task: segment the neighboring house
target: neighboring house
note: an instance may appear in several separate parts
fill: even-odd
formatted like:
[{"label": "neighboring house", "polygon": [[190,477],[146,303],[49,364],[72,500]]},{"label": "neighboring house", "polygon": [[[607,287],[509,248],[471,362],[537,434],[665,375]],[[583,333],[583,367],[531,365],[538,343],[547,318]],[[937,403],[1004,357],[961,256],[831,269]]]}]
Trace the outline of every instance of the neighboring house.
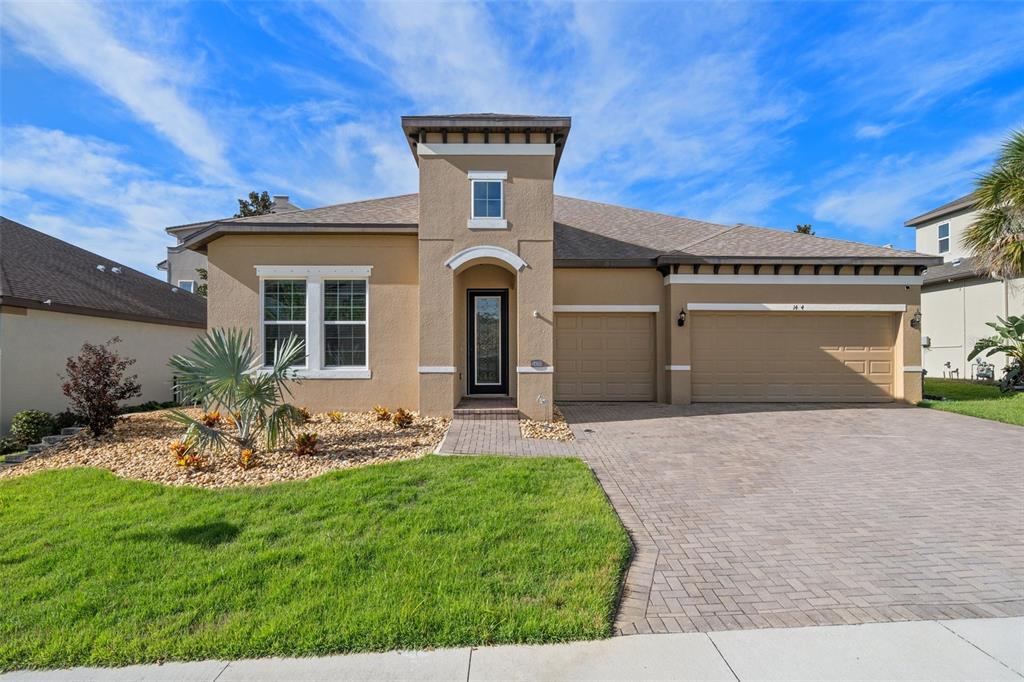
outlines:
[{"label": "neighboring house", "polygon": [[[167,247],[167,258],[156,265],[159,270],[167,272],[167,282],[193,294],[201,283],[199,269],[206,269],[206,257],[202,254],[184,248],[182,244],[192,234],[215,221],[204,221],[195,223],[173,226],[165,228],[166,232],[176,238],[177,242],[175,246]],[[292,203],[287,195],[274,195],[272,199],[271,213],[280,213],[302,210]]]},{"label": "neighboring house", "polygon": [[403,117],[402,125],[419,172],[419,193],[256,217],[212,222],[183,238],[182,247],[209,256],[209,326],[251,329],[268,363],[276,341],[294,333],[306,339],[308,359],[296,372],[304,380],[293,388],[295,403],[314,409],[366,409],[376,404],[416,408],[429,415],[449,415],[465,397],[509,396],[529,418],[551,418],[553,402],[577,400],[691,402],[865,401],[920,400],[921,344],[916,320],[923,269],[942,260],[921,254],[744,225],[724,225],[554,195],[553,183],[570,129],[570,118],[474,114]]},{"label": "neighboring house", "polygon": [[[978,216],[973,203],[973,195],[969,194],[905,222],[906,226],[916,228],[916,251],[942,256],[944,263],[927,269],[922,289],[922,320],[923,364],[929,375],[938,377],[949,376],[972,379],[977,373],[977,361],[969,362],[967,358],[977,341],[995,333],[986,323],[995,321],[997,316],[1024,315],[1024,278],[1007,282],[989,277],[963,247],[961,241],[965,231]],[[1001,354],[982,359],[995,365],[995,377],[999,378],[1006,358]]]},{"label": "neighboring house", "polygon": [[34,408],[56,413],[68,407],[59,376],[64,372],[66,359],[77,354],[84,342],[103,343],[116,336],[123,340],[115,349],[123,356],[138,360],[128,372],[138,375],[143,391],[137,402],[171,400],[172,377],[167,362],[172,355],[186,351],[191,340],[206,328],[205,299],[182,291],[149,276],[5,218],[0,218],[0,431],[5,433],[15,412]]}]

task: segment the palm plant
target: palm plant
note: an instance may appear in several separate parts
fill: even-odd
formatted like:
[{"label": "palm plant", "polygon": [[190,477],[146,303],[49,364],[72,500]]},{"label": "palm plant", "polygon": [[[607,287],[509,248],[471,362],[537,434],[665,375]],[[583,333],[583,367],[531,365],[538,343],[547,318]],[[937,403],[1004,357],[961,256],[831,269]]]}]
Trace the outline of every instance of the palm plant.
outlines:
[{"label": "palm plant", "polygon": [[985,323],[996,330],[997,335],[977,341],[974,348],[968,357],[969,362],[987,349],[986,358],[1000,352],[1007,356],[1008,364],[1004,371],[1004,375],[1000,383],[1001,390],[1005,392],[1024,382],[1024,317],[1016,316],[1010,316],[1006,319],[997,316],[998,323]]},{"label": "palm plant", "polygon": [[303,422],[299,409],[285,401],[291,394],[286,382],[297,380],[292,366],[305,358],[304,342],[294,336],[275,346],[272,367],[263,370],[260,355],[253,347],[251,331],[215,329],[193,341],[190,357],[176,355],[167,363],[178,377],[183,399],[231,416],[208,425],[180,411],[172,411],[169,418],[188,427],[182,442],[189,448],[222,450],[232,445],[240,451],[254,448],[261,437],[268,451],[276,448],[282,437],[291,437],[295,425]]},{"label": "palm plant", "polygon": [[964,233],[962,243],[992,276],[1007,280],[1024,276],[1024,130],[1013,131],[1004,145],[999,158],[990,171],[979,179],[974,195],[976,208],[980,211],[979,217]]}]

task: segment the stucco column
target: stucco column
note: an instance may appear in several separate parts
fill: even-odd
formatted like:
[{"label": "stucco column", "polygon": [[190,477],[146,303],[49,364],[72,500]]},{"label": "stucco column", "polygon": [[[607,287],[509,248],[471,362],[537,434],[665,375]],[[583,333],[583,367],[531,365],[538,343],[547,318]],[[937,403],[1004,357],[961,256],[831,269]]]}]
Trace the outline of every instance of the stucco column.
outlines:
[{"label": "stucco column", "polygon": [[920,305],[908,304],[906,311],[896,316],[898,323],[894,352],[895,358],[894,397],[910,403],[916,403],[923,399],[922,350],[920,329],[913,328],[910,323],[914,316],[920,309]]},{"label": "stucco column", "polygon": [[[519,247],[519,255],[529,265],[518,273],[517,298],[517,358],[518,378],[517,401],[520,412],[530,419],[548,420],[552,418],[554,397],[553,384],[553,374],[549,369],[554,366],[553,262],[552,241],[527,242],[521,241]],[[531,362],[538,359],[547,365],[542,368],[533,368]]]},{"label": "stucco column", "polygon": [[673,284],[665,286],[667,307],[666,314],[668,329],[668,341],[667,364],[665,370],[668,374],[669,390],[669,399],[672,404],[691,404],[691,354],[690,331],[692,324],[688,310],[686,324],[679,328],[677,321],[680,311],[686,307],[686,297],[684,285]]},{"label": "stucco column", "polygon": [[420,240],[419,247],[419,409],[422,415],[450,417],[458,398],[454,356],[454,272],[444,264],[451,254],[451,240]]}]

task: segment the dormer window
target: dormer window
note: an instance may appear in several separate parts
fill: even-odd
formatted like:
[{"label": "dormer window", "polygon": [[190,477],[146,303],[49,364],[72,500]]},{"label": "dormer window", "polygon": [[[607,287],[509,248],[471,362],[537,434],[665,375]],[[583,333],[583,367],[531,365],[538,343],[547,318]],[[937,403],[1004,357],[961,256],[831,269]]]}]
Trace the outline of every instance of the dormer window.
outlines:
[{"label": "dormer window", "polygon": [[945,223],[938,226],[938,249],[940,254],[944,254],[949,252],[949,223]]},{"label": "dormer window", "polygon": [[507,229],[504,207],[504,185],[507,178],[507,171],[470,171],[469,176],[471,188],[471,211],[468,225],[469,229]]}]

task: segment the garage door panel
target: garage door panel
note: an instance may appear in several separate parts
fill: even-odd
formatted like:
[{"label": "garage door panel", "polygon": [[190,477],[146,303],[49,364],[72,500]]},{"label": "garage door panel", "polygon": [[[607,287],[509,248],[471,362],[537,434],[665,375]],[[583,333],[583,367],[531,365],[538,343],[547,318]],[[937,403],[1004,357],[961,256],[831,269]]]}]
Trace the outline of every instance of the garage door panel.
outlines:
[{"label": "garage door panel", "polygon": [[891,401],[893,385],[893,351],[896,330],[894,316],[885,314],[735,313],[701,313],[692,316],[691,386],[694,400],[700,402],[746,401]]},{"label": "garage door panel", "polygon": [[581,313],[577,314],[559,313],[556,317],[555,400],[655,400],[654,314]]}]

